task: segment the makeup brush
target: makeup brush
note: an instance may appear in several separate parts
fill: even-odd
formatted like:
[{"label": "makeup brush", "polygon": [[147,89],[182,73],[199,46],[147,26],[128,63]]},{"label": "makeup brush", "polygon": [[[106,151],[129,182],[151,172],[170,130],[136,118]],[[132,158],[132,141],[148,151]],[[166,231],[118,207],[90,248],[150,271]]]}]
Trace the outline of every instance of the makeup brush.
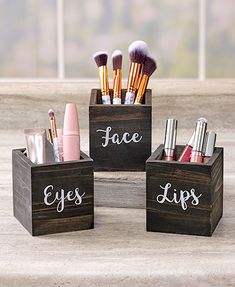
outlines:
[{"label": "makeup brush", "polygon": [[110,104],[109,86],[108,79],[108,74],[107,65],[108,53],[104,51],[99,51],[93,55],[93,57],[98,67],[99,71],[100,82],[102,98],[102,103],[105,104]]},{"label": "makeup brush", "polygon": [[133,104],[135,99],[135,94],[138,87],[142,65],[143,64],[148,53],[148,49],[147,44],[143,41],[134,41],[129,47],[128,51],[129,53],[131,63],[129,71],[128,79],[127,84],[127,90],[125,100],[125,104]]},{"label": "makeup brush", "polygon": [[56,125],[56,121],[54,113],[55,112],[51,109],[49,109],[48,114],[51,127],[51,131],[53,147],[55,160],[57,162],[61,162],[59,152],[58,139]]},{"label": "makeup brush", "polygon": [[121,97],[122,79],[122,52],[119,50],[115,50],[112,55],[113,71],[113,104],[121,104]]},{"label": "makeup brush", "polygon": [[141,78],[135,101],[135,104],[141,104],[143,101],[144,94],[146,90],[149,80],[150,77],[154,72],[157,68],[157,65],[155,60],[150,56],[146,56],[146,57],[145,61],[143,65]]}]

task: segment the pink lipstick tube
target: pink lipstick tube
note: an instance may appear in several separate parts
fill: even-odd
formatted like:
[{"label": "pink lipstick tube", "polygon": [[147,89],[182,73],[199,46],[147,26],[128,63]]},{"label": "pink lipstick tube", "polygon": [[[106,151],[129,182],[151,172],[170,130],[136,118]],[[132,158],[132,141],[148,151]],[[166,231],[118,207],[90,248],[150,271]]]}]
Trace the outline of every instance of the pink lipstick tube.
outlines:
[{"label": "pink lipstick tube", "polygon": [[80,133],[78,120],[78,116],[76,104],[72,103],[68,103],[70,104],[66,104],[64,119],[63,138],[63,153],[64,161],[67,161],[80,160]]},{"label": "pink lipstick tube", "polygon": [[190,162],[198,163],[202,163],[203,161],[203,144],[204,142],[207,125],[207,122],[203,121],[197,121],[196,126],[195,132],[195,136],[194,143],[191,155]]},{"label": "pink lipstick tube", "polygon": [[179,158],[178,157],[178,162],[189,162],[190,160],[191,154],[193,149],[193,145],[195,136],[195,133],[193,133],[193,134],[185,147],[182,152]]},{"label": "pink lipstick tube", "polygon": [[163,160],[169,161],[173,161],[174,160],[175,150],[176,139],[177,131],[177,120],[173,119],[168,119],[166,123],[165,137],[164,144],[164,153]]},{"label": "pink lipstick tube", "polygon": [[203,159],[203,163],[208,163],[209,159],[210,159],[214,152],[215,145],[216,139],[216,133],[212,131],[206,133],[205,147],[203,151],[203,155],[204,155]]}]

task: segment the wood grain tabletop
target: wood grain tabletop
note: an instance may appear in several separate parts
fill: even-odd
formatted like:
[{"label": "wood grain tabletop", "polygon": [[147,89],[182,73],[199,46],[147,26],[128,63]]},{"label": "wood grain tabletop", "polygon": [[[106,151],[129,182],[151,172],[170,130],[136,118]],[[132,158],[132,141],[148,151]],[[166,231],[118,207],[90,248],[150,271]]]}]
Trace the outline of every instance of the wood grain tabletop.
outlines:
[{"label": "wood grain tabletop", "polygon": [[83,151],[88,152],[88,105],[91,89],[99,86],[97,81],[89,80],[60,83],[0,83],[0,200],[0,286],[62,286],[161,286],[165,287],[172,286],[235,286],[235,163],[235,126],[235,80],[218,80],[201,81],[192,80],[162,80],[149,82],[153,92],[153,133],[152,150],[156,149],[159,144],[163,142],[165,120],[169,117],[176,117],[179,123],[177,144],[185,144],[190,136],[197,118],[203,116],[208,118],[208,128],[217,132],[217,146],[224,147],[225,156],[224,185],[224,214],[212,237],[181,235],[145,232],[145,172],[95,172],[95,228],[92,230],[33,237],[25,230],[13,216],[12,201],[11,149],[25,147],[24,137],[22,129],[26,127],[48,127],[47,110],[52,107],[58,116],[58,123],[62,125],[65,102],[77,102],[80,120],[82,145]]}]

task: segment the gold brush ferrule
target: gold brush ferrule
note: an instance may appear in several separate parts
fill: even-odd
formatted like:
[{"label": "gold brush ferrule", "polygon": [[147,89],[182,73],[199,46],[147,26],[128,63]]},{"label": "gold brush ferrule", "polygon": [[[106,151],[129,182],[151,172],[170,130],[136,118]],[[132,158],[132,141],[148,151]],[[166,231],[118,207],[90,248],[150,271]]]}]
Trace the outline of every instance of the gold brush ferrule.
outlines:
[{"label": "gold brush ferrule", "polygon": [[101,88],[101,94],[104,95],[109,95],[109,90],[108,75],[108,71],[106,66],[100,66],[99,69],[100,84]]},{"label": "gold brush ferrule", "polygon": [[113,89],[114,91],[115,79],[117,74],[117,70],[113,70]]},{"label": "gold brush ferrule", "polygon": [[141,70],[142,66],[142,64],[132,62],[130,66],[128,78],[127,87],[127,92],[130,92],[135,93],[138,87],[138,84]]},{"label": "gold brush ferrule", "polygon": [[51,126],[51,130],[52,138],[56,138],[57,136],[57,130],[56,126],[55,117],[51,117],[49,118]]},{"label": "gold brush ferrule", "polygon": [[115,70],[117,71],[114,84],[113,95],[114,98],[121,98],[121,94],[122,82],[122,70],[120,69]]},{"label": "gold brush ferrule", "polygon": [[137,90],[137,95],[135,101],[134,105],[135,104],[142,104],[144,95],[145,92],[148,84],[149,78],[145,73],[144,75],[142,75],[140,82],[138,92]]}]

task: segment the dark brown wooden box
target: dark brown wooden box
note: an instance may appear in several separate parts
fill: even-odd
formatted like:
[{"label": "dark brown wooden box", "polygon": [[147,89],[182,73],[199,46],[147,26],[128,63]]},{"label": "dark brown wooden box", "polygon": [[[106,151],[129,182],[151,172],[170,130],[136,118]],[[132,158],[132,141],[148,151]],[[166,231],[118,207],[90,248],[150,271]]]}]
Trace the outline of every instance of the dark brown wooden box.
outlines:
[{"label": "dark brown wooden box", "polygon": [[[25,149],[17,149],[12,151],[13,193],[13,201],[14,215],[20,222],[33,236],[56,233],[89,229],[94,227],[94,182],[93,161],[85,154],[81,151],[81,160],[68,162],[42,165],[33,164],[24,154]],[[68,197],[64,201],[60,200],[63,194]],[[58,199],[54,200],[57,194]]]},{"label": "dark brown wooden box", "polygon": [[[163,145],[160,145],[157,149],[146,162],[146,201],[147,231],[153,231],[173,233],[211,236],[222,216],[223,210],[223,148],[216,148],[214,153],[207,164],[182,163],[174,161],[169,162],[161,160],[163,153]],[[177,146],[176,152],[177,158],[183,149],[183,146]],[[180,195],[185,199],[180,201]],[[191,196],[195,194],[198,199]],[[176,201],[171,202],[175,196]],[[181,203],[185,201],[186,205]]]},{"label": "dark brown wooden box", "polygon": [[[94,161],[94,171],[145,171],[145,162],[151,154],[151,143],[152,121],[152,94],[151,90],[146,90],[144,102],[142,105],[103,105],[101,99],[101,94],[100,90],[94,89],[91,92],[89,111],[89,127],[90,149],[90,156]],[[105,139],[107,128],[110,134],[109,138],[113,137],[106,146]],[[124,102],[126,90],[122,90],[122,102]],[[127,136],[127,143],[122,141],[123,134]],[[117,144],[117,137],[119,137],[119,144]],[[133,140],[132,135],[136,138]],[[112,97],[112,89],[111,91],[111,99]],[[133,141],[129,141],[132,137]]]}]

